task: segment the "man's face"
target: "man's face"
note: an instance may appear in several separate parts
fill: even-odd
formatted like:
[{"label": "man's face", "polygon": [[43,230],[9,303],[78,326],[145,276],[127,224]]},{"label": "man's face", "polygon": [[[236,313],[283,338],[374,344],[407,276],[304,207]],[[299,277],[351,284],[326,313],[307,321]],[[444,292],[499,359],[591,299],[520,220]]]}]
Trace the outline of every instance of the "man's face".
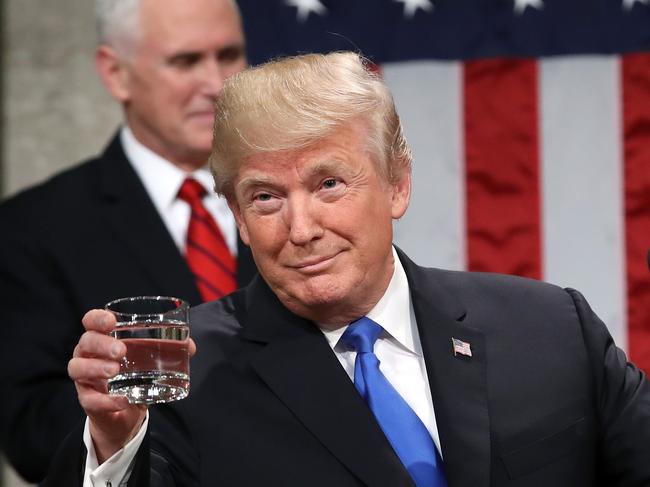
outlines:
[{"label": "man's face", "polygon": [[330,326],[344,325],[369,311],[383,295],[393,271],[392,242],[392,219],[401,217],[407,208],[410,191],[410,176],[406,171],[401,181],[394,186],[383,180],[363,145],[364,129],[360,123],[354,123],[340,129],[327,138],[304,150],[269,154],[256,154],[243,163],[235,180],[235,201],[230,202],[238,223],[243,241],[250,245],[259,270],[280,300],[294,313]]},{"label": "man's face", "polygon": [[135,41],[133,56],[123,61],[123,73],[125,89],[124,103],[128,122],[138,140],[162,156],[181,166],[195,167],[204,164],[210,154],[214,116],[214,101],[226,78],[246,68],[245,42],[238,14],[228,0],[142,0],[140,13],[141,37]]}]

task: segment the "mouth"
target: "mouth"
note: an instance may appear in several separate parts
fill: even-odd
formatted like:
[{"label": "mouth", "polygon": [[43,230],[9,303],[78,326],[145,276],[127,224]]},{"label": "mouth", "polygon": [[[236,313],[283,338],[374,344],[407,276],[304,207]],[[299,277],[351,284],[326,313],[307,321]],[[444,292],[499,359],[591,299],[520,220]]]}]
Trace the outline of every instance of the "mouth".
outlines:
[{"label": "mouth", "polygon": [[212,110],[206,110],[202,111],[196,111],[189,114],[189,117],[202,123],[208,123],[212,125],[214,122],[215,112]]},{"label": "mouth", "polygon": [[315,274],[327,269],[331,265],[332,265],[341,252],[336,253],[328,256],[322,256],[312,257],[308,259],[305,259],[295,264],[290,265],[289,267],[301,273],[308,274]]}]

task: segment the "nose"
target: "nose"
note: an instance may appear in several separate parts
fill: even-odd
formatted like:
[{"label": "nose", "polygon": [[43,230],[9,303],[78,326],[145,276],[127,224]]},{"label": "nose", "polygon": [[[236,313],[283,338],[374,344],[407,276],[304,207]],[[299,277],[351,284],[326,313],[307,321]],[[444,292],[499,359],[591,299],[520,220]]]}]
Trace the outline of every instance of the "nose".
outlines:
[{"label": "nose", "polygon": [[306,197],[302,198],[295,197],[287,202],[286,220],[289,230],[289,239],[291,243],[297,246],[303,246],[322,237],[323,232],[318,205]]},{"label": "nose", "polygon": [[203,69],[200,70],[200,85],[202,94],[212,98],[216,97],[219,93],[223,86],[225,79],[224,69],[218,59],[212,58],[207,58],[204,62]]}]

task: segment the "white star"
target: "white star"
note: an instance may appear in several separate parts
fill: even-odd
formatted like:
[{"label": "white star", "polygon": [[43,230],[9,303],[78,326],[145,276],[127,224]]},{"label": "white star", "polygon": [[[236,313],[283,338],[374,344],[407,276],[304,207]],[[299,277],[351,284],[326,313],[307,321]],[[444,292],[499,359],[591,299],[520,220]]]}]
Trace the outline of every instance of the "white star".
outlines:
[{"label": "white star", "polygon": [[650,5],[650,0],[623,0],[623,9],[628,11],[632,9],[634,6],[636,2],[638,2],[646,5]]},{"label": "white star", "polygon": [[543,9],[544,5],[542,0],[515,0],[514,11],[518,14],[523,14],[527,7],[531,6],[530,7],[538,9]]},{"label": "white star", "polygon": [[409,18],[413,17],[415,13],[419,8],[425,11],[432,11],[434,7],[430,0],[393,0],[404,3],[404,16]]},{"label": "white star", "polygon": [[297,9],[297,17],[299,21],[304,22],[312,12],[319,15],[325,15],[327,11],[324,5],[318,0],[286,0],[286,4],[289,6],[296,7]]}]

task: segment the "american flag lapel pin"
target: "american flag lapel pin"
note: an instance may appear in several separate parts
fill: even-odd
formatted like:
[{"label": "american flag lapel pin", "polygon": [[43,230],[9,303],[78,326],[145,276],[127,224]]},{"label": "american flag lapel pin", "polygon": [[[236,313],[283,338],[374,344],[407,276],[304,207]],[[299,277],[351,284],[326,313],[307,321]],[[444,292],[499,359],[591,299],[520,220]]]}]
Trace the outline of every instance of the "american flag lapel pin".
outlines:
[{"label": "american flag lapel pin", "polygon": [[463,356],[472,357],[472,353],[470,343],[452,337],[452,341],[454,356],[463,355]]}]

